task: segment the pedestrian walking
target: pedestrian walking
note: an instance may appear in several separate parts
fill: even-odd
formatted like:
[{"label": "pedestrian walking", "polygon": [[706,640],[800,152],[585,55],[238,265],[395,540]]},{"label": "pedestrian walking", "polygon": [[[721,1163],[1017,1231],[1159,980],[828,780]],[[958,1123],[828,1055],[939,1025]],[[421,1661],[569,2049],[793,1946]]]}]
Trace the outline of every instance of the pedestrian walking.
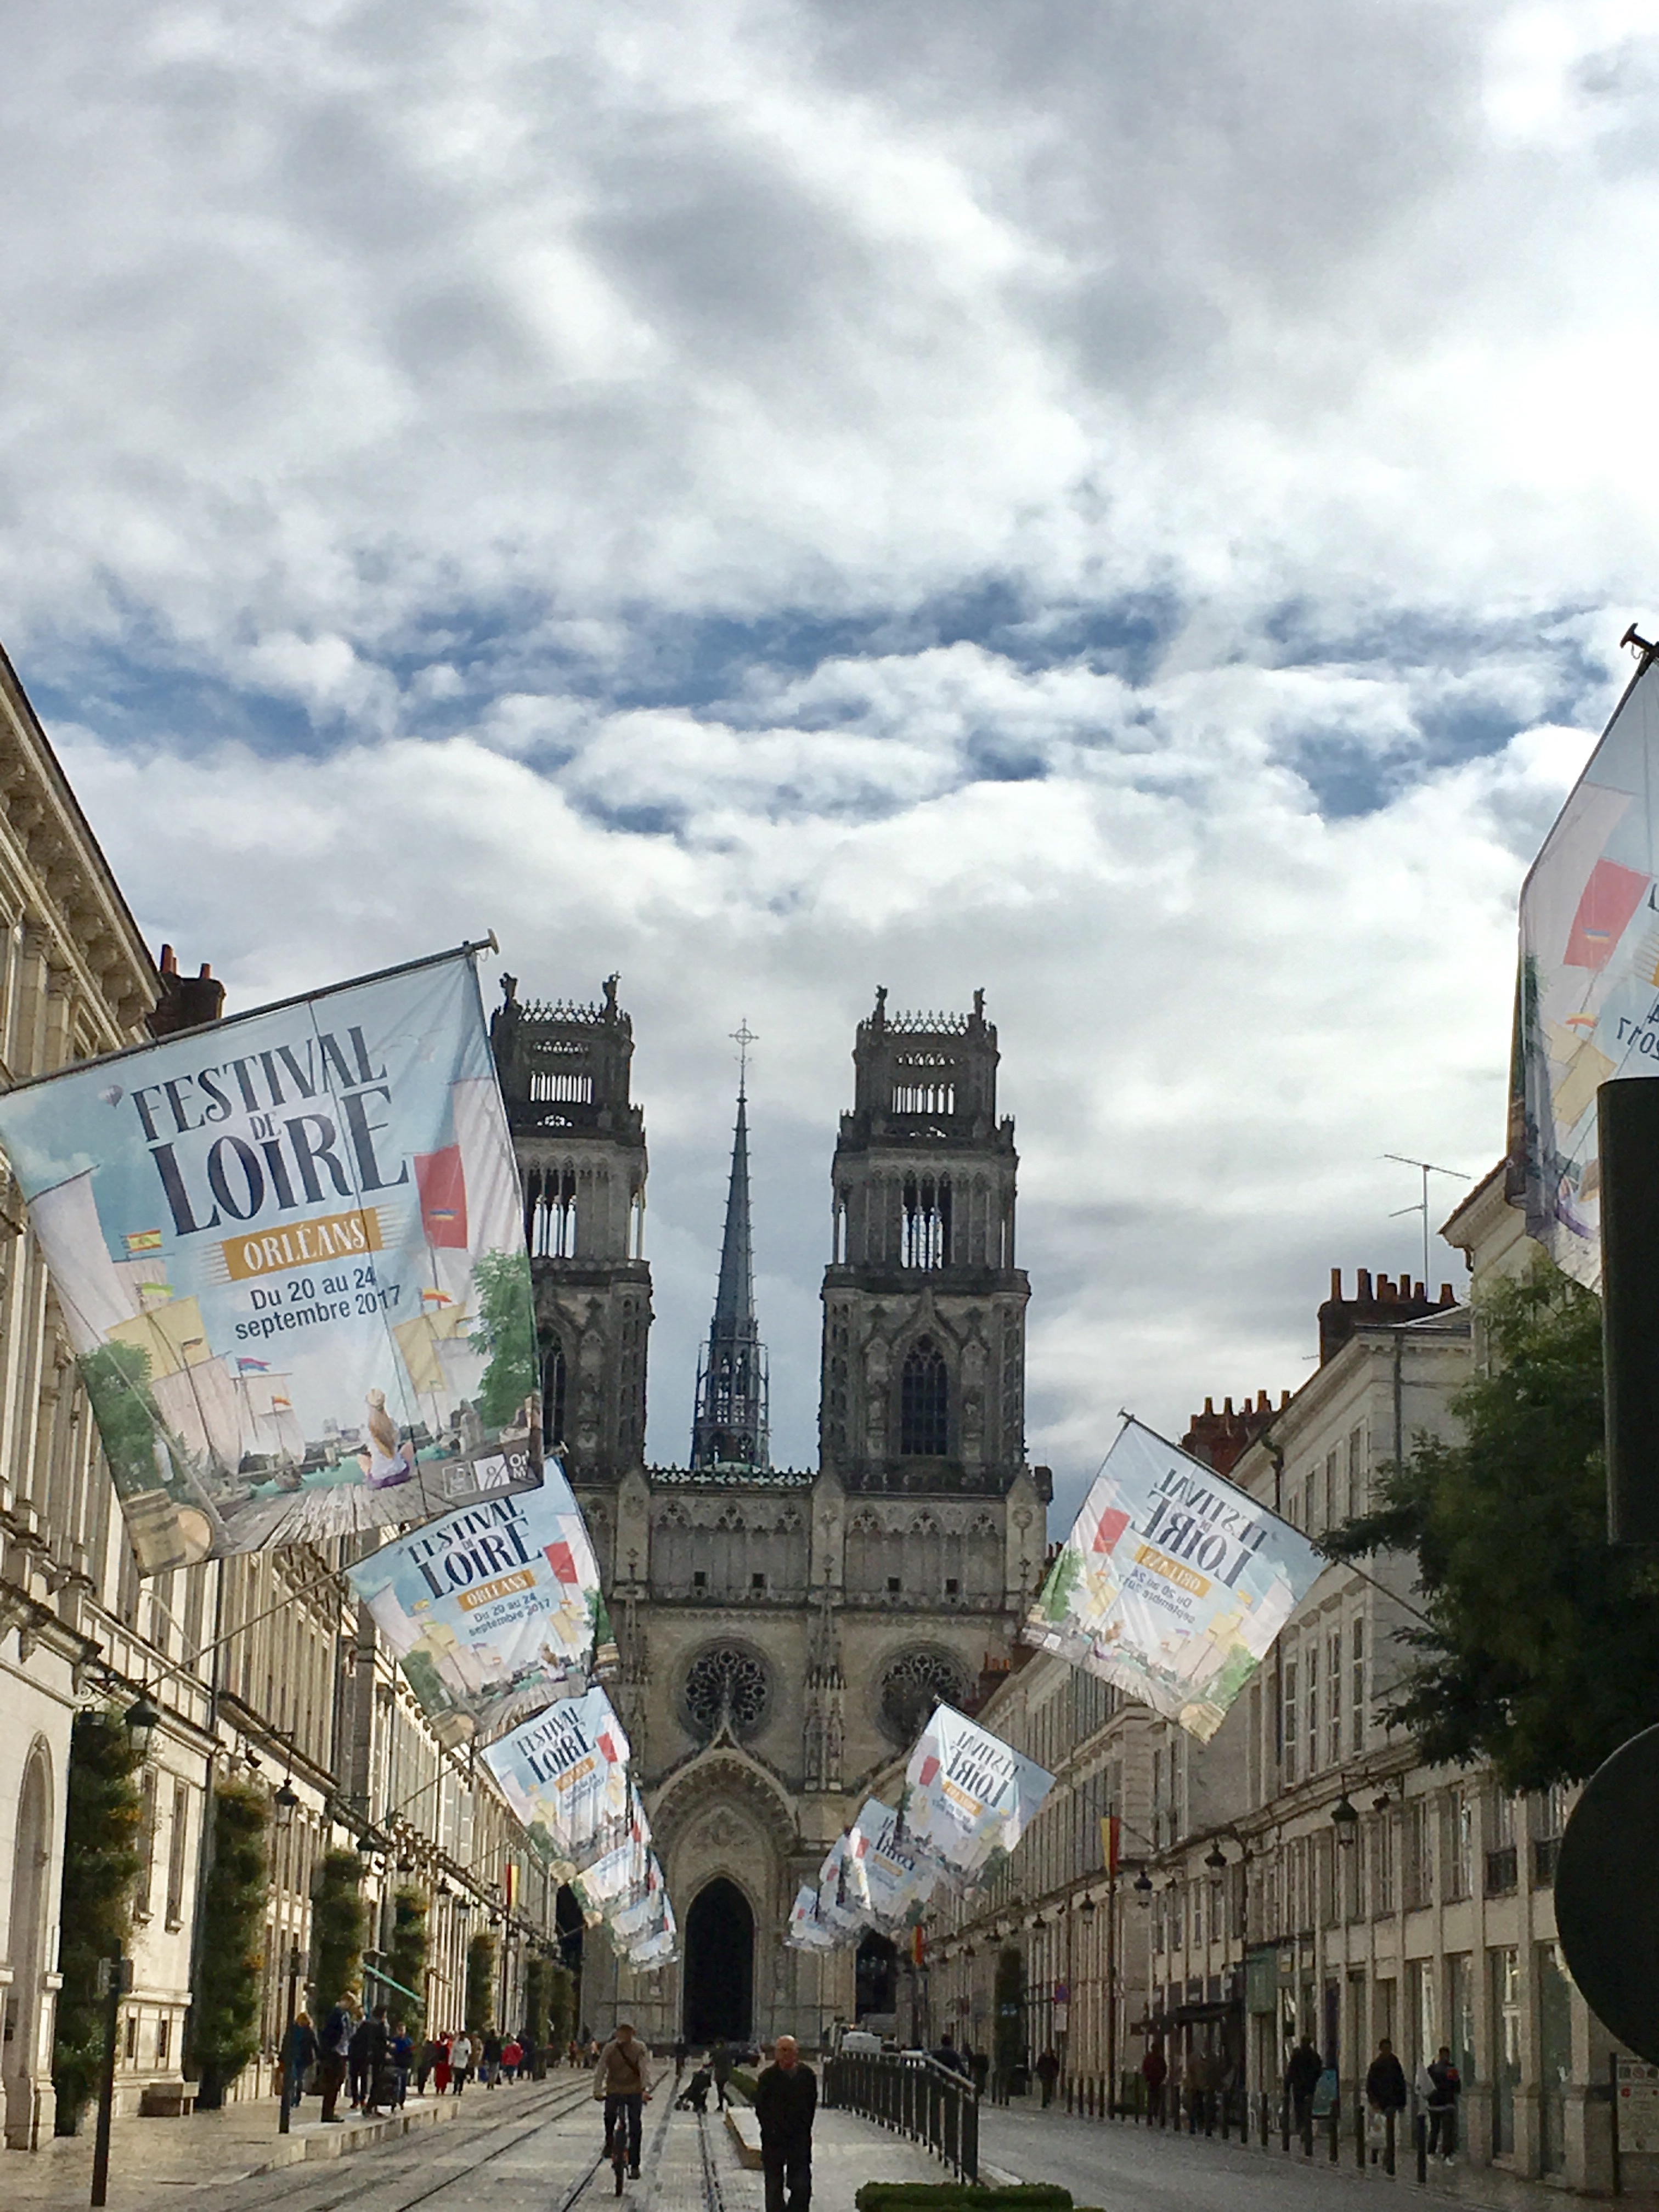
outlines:
[{"label": "pedestrian walking", "polygon": [[386,2007],[380,2005],[362,2025],[362,2053],[364,2087],[362,2111],[365,2118],[379,2118],[392,2093],[390,2066],[391,2037]]},{"label": "pedestrian walking", "polygon": [[469,2034],[464,2030],[453,2038],[449,2054],[451,2087],[453,2094],[458,2097],[462,2094],[474,2061],[474,2045]]},{"label": "pedestrian walking", "polygon": [[283,2077],[284,2091],[290,2110],[302,2098],[310,2071],[319,2059],[319,2045],[307,2014],[303,2010],[297,2012],[289,2030],[284,2051]]},{"label": "pedestrian walking", "polygon": [[971,2048],[968,2054],[969,2069],[977,2094],[983,2099],[986,2093],[989,2073],[989,2057],[988,2053]]},{"label": "pedestrian walking", "polygon": [[440,2064],[443,2055],[442,2047],[437,2037],[429,2034],[422,2041],[416,2072],[416,2095],[424,2097],[428,2082]]},{"label": "pedestrian walking", "polygon": [[717,2041],[709,2053],[709,2062],[716,2090],[717,2109],[724,2108],[731,2102],[726,2091],[733,2063],[733,2054],[723,2037]]},{"label": "pedestrian walking", "polygon": [[501,2067],[505,2078],[510,2082],[516,2081],[524,2062],[524,2049],[516,2038],[509,2036],[502,2045],[501,2054]]},{"label": "pedestrian walking", "polygon": [[757,2081],[753,2102],[761,2135],[766,2212],[786,2212],[786,2188],[787,2192],[787,2212],[809,2212],[811,2183],[811,2136],[817,2101],[817,2078],[811,2069],[800,2062],[796,2039],[783,2035],[775,2042],[774,2062],[764,2069]]},{"label": "pedestrian walking", "polygon": [[479,2075],[481,2081],[491,2091],[496,2086],[501,2061],[502,2040],[498,2032],[491,2027],[485,2029],[481,2045]]},{"label": "pedestrian walking", "polygon": [[350,2045],[355,2030],[354,1999],[347,1995],[333,2006],[325,2019],[319,2039],[319,2081],[322,2097],[321,2123],[327,2124],[344,2124],[336,2110],[341,2090],[347,2080]]},{"label": "pedestrian walking", "polygon": [[1140,2070],[1146,2089],[1148,2121],[1161,2123],[1164,2116],[1164,2093],[1169,2068],[1161,2041],[1154,2039],[1143,2057]]},{"label": "pedestrian walking", "polygon": [[415,2062],[416,2046],[404,2022],[400,2021],[394,2024],[390,2052],[393,2088],[393,2109],[402,2110],[406,2103],[409,2080]]},{"label": "pedestrian walking", "polygon": [[683,2037],[676,2040],[674,2050],[676,2085],[683,2073],[687,2055],[687,2044]]},{"label": "pedestrian walking", "polygon": [[1461,2077],[1453,2062],[1449,2046],[1440,2046],[1436,2060],[1426,2069],[1430,2093],[1426,2100],[1429,2125],[1427,2154],[1431,2158],[1438,2155],[1443,2164],[1449,2166],[1455,2161],[1457,2103],[1461,2092]]},{"label": "pedestrian walking", "polygon": [[447,2033],[438,2038],[438,2057],[434,2065],[434,2093],[441,2097],[447,2093],[452,2069],[453,2036]]},{"label": "pedestrian walking", "polygon": [[951,2031],[947,2029],[943,2032],[940,2043],[931,2054],[935,2061],[948,2070],[967,2077],[969,2070],[963,2054],[956,2048]]},{"label": "pedestrian walking", "polygon": [[1323,2067],[1310,2039],[1304,2034],[1291,2054],[1285,2070],[1285,2091],[1291,2102],[1294,2130],[1305,2137],[1311,2132],[1314,2096]]},{"label": "pedestrian walking", "polygon": [[353,2109],[361,2110],[364,2103],[368,2088],[368,2057],[370,2037],[369,2016],[366,2012],[357,2019],[348,2047],[348,2069],[349,2085],[349,2100]]},{"label": "pedestrian walking", "polygon": [[1041,2086],[1042,2108],[1047,2108],[1052,2105],[1055,2086],[1060,2074],[1060,2065],[1057,2054],[1050,2048],[1045,2048],[1037,2059],[1035,2069]]},{"label": "pedestrian walking", "polygon": [[601,2051],[594,2072],[593,2098],[604,2103],[605,2154],[610,2156],[616,2130],[625,2130],[629,2177],[639,2177],[643,2105],[648,2096],[647,2070],[651,2052],[635,2036],[631,2023],[619,2023],[614,2038]]}]

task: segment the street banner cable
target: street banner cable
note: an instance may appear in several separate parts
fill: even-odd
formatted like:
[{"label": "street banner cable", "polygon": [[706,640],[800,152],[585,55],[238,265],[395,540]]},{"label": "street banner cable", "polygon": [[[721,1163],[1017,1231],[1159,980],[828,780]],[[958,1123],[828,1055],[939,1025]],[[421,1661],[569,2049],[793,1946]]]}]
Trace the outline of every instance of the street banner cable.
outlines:
[{"label": "street banner cable", "polygon": [[540,1485],[542,1453],[533,1312],[516,1170],[470,946],[59,1072],[0,1097],[0,1142],[22,1190],[91,1402],[141,1571],[150,1575],[198,1561],[405,1523]]},{"label": "street banner cable", "polygon": [[447,1741],[496,1735],[557,1698],[580,1692],[616,1658],[599,1571],[582,1517],[557,1458],[548,1457],[540,1491],[481,1501],[429,1522],[386,1545],[347,1570],[348,1579],[389,1642],[422,1707]]},{"label": "street banner cable", "polygon": [[1326,1563],[1308,1539],[1249,1495],[1127,1416],[1028,1616],[1022,1638],[1126,1691],[1206,1742]]},{"label": "street banner cable", "polygon": [[1565,1272],[1593,1290],[1601,1279],[1598,1090],[1609,1079],[1659,1073],[1659,669],[1647,653],[1542,845],[1522,890],[1510,1143],[1510,1195],[1524,1206],[1528,1233],[1543,1243]]}]

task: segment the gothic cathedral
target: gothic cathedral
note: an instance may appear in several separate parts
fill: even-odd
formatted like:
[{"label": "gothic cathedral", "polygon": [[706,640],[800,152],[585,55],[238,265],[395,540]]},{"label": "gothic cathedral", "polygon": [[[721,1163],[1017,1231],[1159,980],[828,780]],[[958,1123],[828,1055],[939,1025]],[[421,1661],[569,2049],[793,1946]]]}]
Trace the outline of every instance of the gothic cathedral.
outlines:
[{"label": "gothic cathedral", "polygon": [[520,1165],[543,1364],[545,1425],[583,1507],[608,1584],[623,1668],[612,1695],[625,1725],[683,1932],[680,1965],[637,1979],[596,1942],[586,1947],[582,2002],[586,2024],[602,2033],[625,2016],[654,2045],[796,2034],[816,2044],[836,2018],[884,2021],[896,2010],[898,1961],[882,1938],[826,1959],[791,1951],[781,1942],[792,1898],[939,1695],[969,1708],[1009,1659],[1043,1562],[1048,1472],[1024,1460],[1024,1328],[1030,1284],[1016,1263],[1014,1126],[996,1114],[997,1038],[978,994],[966,1016],[889,1015],[884,990],[855,1036],[854,1108],[842,1115],[832,1164],[831,1249],[824,1277],[818,1468],[774,1468],[767,1443],[767,1369],[753,1300],[746,1097],[739,1088],[726,1231],[713,1322],[697,1381],[687,1464],[647,1467],[644,1458],[651,1277],[643,1250],[647,1155],[642,1111],[629,1097],[632,1030],[611,979],[598,1006],[520,1004],[509,977],[491,1032]]}]

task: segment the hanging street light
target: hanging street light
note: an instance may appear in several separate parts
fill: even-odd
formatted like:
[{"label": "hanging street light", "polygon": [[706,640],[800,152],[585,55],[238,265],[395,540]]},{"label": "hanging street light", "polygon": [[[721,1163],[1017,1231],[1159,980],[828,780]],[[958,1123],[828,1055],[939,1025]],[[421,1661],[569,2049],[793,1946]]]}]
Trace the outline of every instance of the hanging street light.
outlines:
[{"label": "hanging street light", "polygon": [[291,1785],[291,1780],[287,1778],[274,1794],[271,1802],[272,1822],[277,1830],[284,1831],[289,1828],[301,1801]]},{"label": "hanging street light", "polygon": [[147,1692],[141,1690],[138,1698],[123,1716],[123,1724],[140,1759],[148,1756],[154,1734],[161,1721],[161,1715],[149,1700]]}]

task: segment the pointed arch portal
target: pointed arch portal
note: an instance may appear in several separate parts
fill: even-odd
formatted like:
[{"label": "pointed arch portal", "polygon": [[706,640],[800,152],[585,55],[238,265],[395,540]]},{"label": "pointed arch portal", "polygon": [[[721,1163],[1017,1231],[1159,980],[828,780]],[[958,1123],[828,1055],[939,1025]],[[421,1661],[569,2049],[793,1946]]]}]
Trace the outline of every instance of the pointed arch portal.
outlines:
[{"label": "pointed arch portal", "polygon": [[692,1902],[686,1922],[684,2033],[688,2044],[702,2046],[718,2040],[747,2041],[753,2030],[752,1994],[755,1938],[754,1915],[740,1888],[722,1875],[708,1882]]}]

